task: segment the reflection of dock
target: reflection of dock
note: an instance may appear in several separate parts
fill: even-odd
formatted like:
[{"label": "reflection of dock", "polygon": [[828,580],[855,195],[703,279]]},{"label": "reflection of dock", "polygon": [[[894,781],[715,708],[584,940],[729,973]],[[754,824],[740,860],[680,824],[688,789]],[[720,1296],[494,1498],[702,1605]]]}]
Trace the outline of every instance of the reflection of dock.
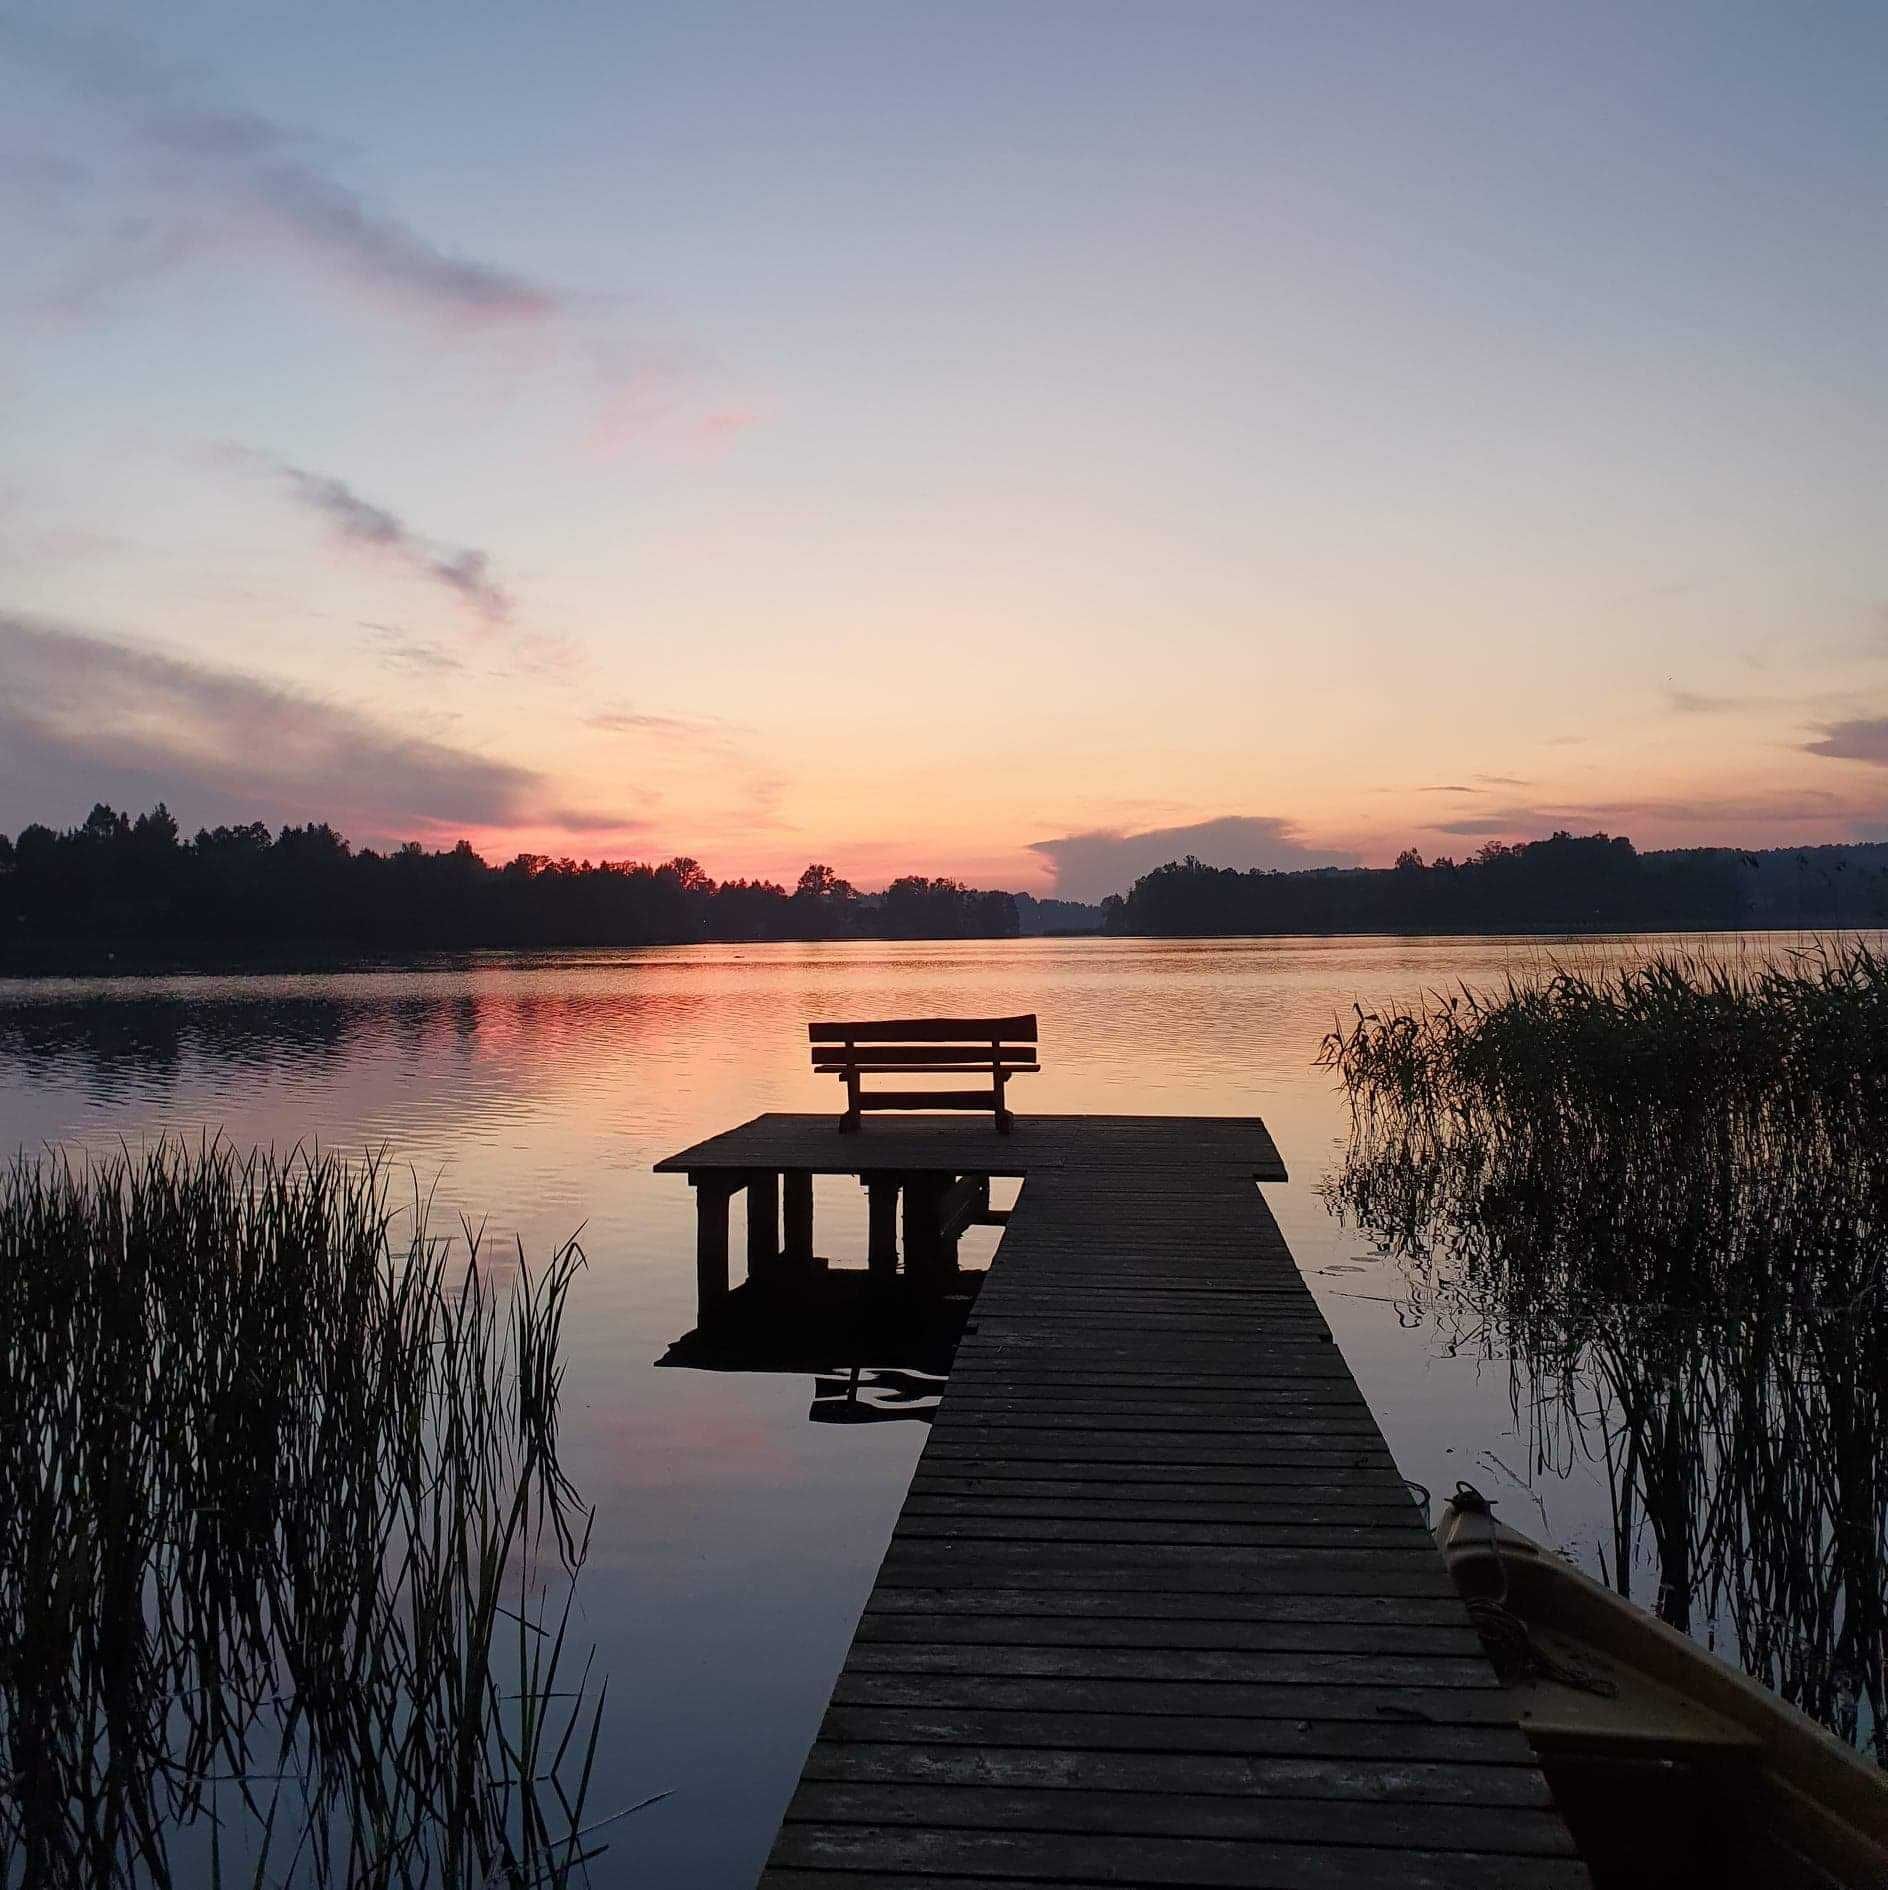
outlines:
[{"label": "reflection of dock", "polygon": [[1020,1117],[1012,1136],[959,1120],[874,1121],[842,1138],[831,1116],[766,1116],[660,1165],[689,1174],[702,1201],[704,1300],[725,1276],[728,1195],[750,1189],[751,1264],[770,1266],[769,1195],[812,1172],[877,1175],[904,1200],[916,1280],[944,1274],[950,1211],[991,1174],[1025,1182],[962,1339],[904,1508],[763,1879],[774,1890],[894,1889],[1000,1881],[1065,1885],[1566,1885],[1586,1876],[1379,1431],[1254,1184],[1285,1177],[1272,1141],[1256,1120]]}]

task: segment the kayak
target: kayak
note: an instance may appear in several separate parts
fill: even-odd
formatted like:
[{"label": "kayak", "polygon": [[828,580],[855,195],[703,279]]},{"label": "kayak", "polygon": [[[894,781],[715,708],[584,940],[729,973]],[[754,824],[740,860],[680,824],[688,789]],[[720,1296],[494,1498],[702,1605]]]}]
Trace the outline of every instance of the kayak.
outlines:
[{"label": "kayak", "polygon": [[1440,1548],[1599,1890],[1644,1886],[1775,1886],[1779,1890],[1888,1885],[1888,1773],[1766,1687],[1496,1518],[1480,1494],[1464,1483],[1442,1506],[1435,1531]]}]

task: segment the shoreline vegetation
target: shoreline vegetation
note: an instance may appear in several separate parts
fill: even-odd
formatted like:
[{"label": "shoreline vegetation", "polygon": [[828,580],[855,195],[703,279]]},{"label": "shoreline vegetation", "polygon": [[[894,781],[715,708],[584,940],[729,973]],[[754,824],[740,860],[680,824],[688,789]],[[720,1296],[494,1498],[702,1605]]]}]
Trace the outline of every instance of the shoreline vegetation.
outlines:
[{"label": "shoreline vegetation", "polygon": [[70,950],[192,955],[343,948],[367,952],[839,938],[988,938],[1018,935],[1022,919],[1016,897],[917,875],[898,877],[879,895],[865,895],[825,865],[809,865],[793,890],[762,880],[715,881],[691,858],[655,864],[558,860],[526,854],[493,868],[466,843],[431,853],[414,842],[388,853],[356,848],[326,823],[270,831],[263,823],[203,830],[187,841],[163,803],[134,819],[100,803],[80,826],[60,832],[34,825],[0,846],[0,947],[6,959],[59,959]]},{"label": "shoreline vegetation", "polygon": [[189,1884],[532,1886],[566,1883],[586,1853],[585,1807],[605,1688],[579,1647],[572,1601],[591,1520],[557,1462],[560,1327],[582,1252],[571,1242],[541,1266],[481,1253],[474,1228],[449,1242],[426,1232],[423,1200],[396,1212],[385,1164],[167,1142],[95,1163],[20,1157],[0,1180],[0,1678],[0,1883]]},{"label": "shoreline vegetation", "polygon": [[1572,969],[1357,1015],[1326,1038],[1321,1061],[1341,1078],[1352,1106],[1352,1142],[1324,1191],[1334,1210],[1403,1265],[1410,1310],[1441,1332],[1452,1350],[1508,1363],[1511,1402],[1533,1473],[1591,1469],[1611,1495],[1612,1533],[1599,1550],[1611,1583],[1701,1639],[1727,1637],[1740,1664],[1803,1709],[1888,1763],[1888,1232],[1888,958],[1863,943],[1826,941],[1771,960],[1726,964],[1680,953],[1600,976]]},{"label": "shoreline vegetation", "polygon": [[905,874],[879,892],[861,892],[826,865],[810,864],[792,889],[761,879],[713,880],[695,860],[596,863],[526,854],[494,867],[463,841],[449,851],[357,849],[326,823],[271,831],[262,823],[202,830],[188,840],[163,804],[134,818],[101,804],[80,825],[60,832],[37,824],[0,843],[0,970],[38,974],[114,970],[317,969],[440,953],[717,942],[986,939],[1095,934],[1160,937],[1624,932],[1871,927],[1888,923],[1888,843],[1773,850],[1711,849],[1641,853],[1624,837],[1559,835],[1514,845],[1490,842],[1462,861],[1404,853],[1393,867],[1276,871],[1212,867],[1193,857],[1157,868],[1098,906]]},{"label": "shoreline vegetation", "polygon": [[1641,852],[1624,836],[1558,834],[1517,845],[1491,841],[1463,860],[1445,857],[1430,861],[1408,848],[1391,868],[1278,872],[1216,868],[1190,857],[1141,877],[1127,895],[1104,902],[1107,930],[1133,935],[1208,936],[1387,933],[1450,934],[1841,929],[1888,924],[1888,842],[1778,849],[1709,848]]}]

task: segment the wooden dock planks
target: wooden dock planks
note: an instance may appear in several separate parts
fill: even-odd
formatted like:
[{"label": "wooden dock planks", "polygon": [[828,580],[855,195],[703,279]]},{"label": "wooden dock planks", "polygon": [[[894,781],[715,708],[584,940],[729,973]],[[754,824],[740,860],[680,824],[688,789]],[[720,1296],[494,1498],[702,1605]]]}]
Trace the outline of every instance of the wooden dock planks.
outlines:
[{"label": "wooden dock planks", "polygon": [[[842,1672],[762,1879],[763,1890],[965,1890],[976,1884],[1268,1886],[1273,1890],[1580,1885],[1588,1878],[1387,1447],[1253,1181],[1284,1174],[1259,1125],[1155,1118],[1021,1118],[990,1171],[1026,1176]],[[969,1124],[876,1123],[835,1151],[831,1118],[768,1117],[664,1165],[694,1171],[778,1155],[782,1166],[818,1167],[812,1122],[841,1173],[870,1164],[873,1141],[915,1168],[934,1127],[936,1168],[974,1170]]]}]

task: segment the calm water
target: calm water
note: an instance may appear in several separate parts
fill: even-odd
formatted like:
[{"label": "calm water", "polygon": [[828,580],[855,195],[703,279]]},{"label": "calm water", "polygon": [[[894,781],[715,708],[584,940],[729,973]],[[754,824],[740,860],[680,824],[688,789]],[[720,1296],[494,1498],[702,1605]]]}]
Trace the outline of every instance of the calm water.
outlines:
[{"label": "calm water", "polygon": [[[1605,1478],[1587,1465],[1539,1469],[1512,1411],[1505,1360],[1428,1326],[1409,1307],[1400,1272],[1334,1223],[1317,1190],[1347,1135],[1345,1105],[1312,1059],[1336,1012],[1455,981],[1489,981],[1559,950],[1590,963],[1634,956],[1657,942],[1481,938],[1172,942],[1093,940],[714,947],[476,958],[430,968],[342,975],[0,983],[0,1145],[102,1147],[166,1132],[390,1151],[435,1193],[434,1228],[462,1210],[537,1255],[578,1230],[592,1265],[576,1291],[565,1399],[565,1464],[598,1513],[595,1547],[578,1592],[611,1689],[592,1816],[667,1789],[673,1796],[617,1827],[603,1878],[686,1889],[749,1882],[766,1849],[884,1548],[924,1431],[916,1422],[809,1423],[810,1377],[655,1370],[656,1357],[693,1324],[692,1199],[683,1181],[649,1173],[660,1156],[765,1108],[833,1108],[838,1086],[807,1069],[804,1023],[817,1016],[1038,1012],[1046,1070],[1013,1090],[1022,1109],[1264,1115],[1294,1176],[1266,1193],[1405,1474],[1441,1491],[1465,1475],[1504,1499],[1504,1514],[1597,1567],[1612,1521]],[[863,1196],[845,1180],[819,1183],[820,1251],[863,1256]],[[996,1236],[982,1229],[965,1238],[964,1263],[982,1265]]]}]

